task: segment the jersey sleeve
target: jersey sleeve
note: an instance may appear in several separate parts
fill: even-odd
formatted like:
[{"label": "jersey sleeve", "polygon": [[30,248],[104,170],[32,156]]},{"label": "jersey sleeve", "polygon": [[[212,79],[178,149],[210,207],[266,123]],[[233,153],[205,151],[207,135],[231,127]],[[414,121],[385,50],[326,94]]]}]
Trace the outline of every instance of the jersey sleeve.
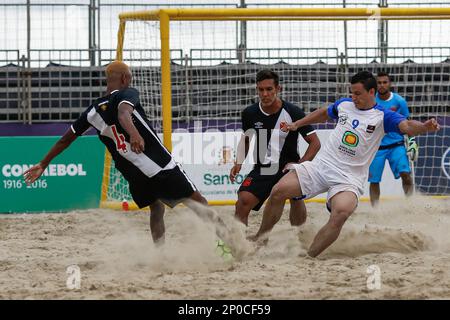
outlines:
[{"label": "jersey sleeve", "polygon": [[242,130],[243,130],[245,134],[245,132],[252,127],[251,124],[250,120],[251,120],[247,110],[245,108],[242,112],[241,116],[242,126]]},{"label": "jersey sleeve", "polygon": [[135,108],[136,106],[139,101],[139,93],[136,89],[130,88],[128,88],[121,91],[120,92],[117,98],[118,103],[117,106],[118,106],[122,103],[126,103]]},{"label": "jersey sleeve", "polygon": [[75,135],[80,136],[86,131],[90,128],[91,124],[88,121],[87,116],[90,111],[94,108],[94,105],[92,105],[86,109],[75,122],[71,125],[71,129]]},{"label": "jersey sleeve", "polygon": [[408,118],[410,115],[409,109],[406,101],[403,97],[399,96],[398,95],[398,100],[399,108],[398,112],[406,118]]},{"label": "jersey sleeve", "polygon": [[383,110],[384,114],[384,129],[386,133],[390,132],[394,132],[402,135],[403,134],[400,130],[398,126],[402,121],[407,120],[404,116],[397,112],[394,112],[388,109],[384,109],[386,110]]},{"label": "jersey sleeve", "polygon": [[337,120],[339,117],[338,112],[339,114],[339,110],[338,108],[341,103],[345,101],[353,101],[349,98],[338,99],[334,104],[329,105],[327,112],[328,112],[328,117],[332,119]]}]

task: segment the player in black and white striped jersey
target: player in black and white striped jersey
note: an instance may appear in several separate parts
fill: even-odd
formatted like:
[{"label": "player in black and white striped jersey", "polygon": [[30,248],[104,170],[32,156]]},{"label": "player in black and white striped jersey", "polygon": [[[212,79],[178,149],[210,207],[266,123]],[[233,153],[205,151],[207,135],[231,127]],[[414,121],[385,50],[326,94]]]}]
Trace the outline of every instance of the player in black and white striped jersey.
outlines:
[{"label": "player in black and white striped jersey", "polygon": [[[139,209],[150,205],[150,224],[152,236],[155,243],[163,242],[165,230],[163,217],[165,209],[163,203],[173,207],[182,202],[191,207],[188,199],[207,205],[207,200],[200,194],[195,186],[162,143],[151,126],[139,101],[139,93],[136,89],[129,87],[132,77],[131,71],[125,63],[118,61],[114,61],[106,68],[107,94],[93,102],[72,125],[71,127],[51,149],[40,163],[34,166],[24,173],[25,181],[30,184],[40,177],[51,161],[74,141],[79,136],[91,127],[95,128],[99,138],[111,154],[117,168],[129,183],[130,192]],[[197,214],[212,220],[216,220],[212,211],[202,212],[195,210]]]},{"label": "player in black and white striped jersey", "polygon": [[[236,218],[247,226],[250,210],[258,211],[269,196],[273,186],[287,173],[283,170],[288,163],[295,163],[312,160],[320,148],[320,141],[313,127],[307,126],[301,128],[295,132],[286,133],[281,130],[281,124],[299,120],[305,116],[304,112],[297,106],[280,98],[281,87],[279,83],[279,75],[271,70],[265,69],[258,72],[256,76],[256,88],[260,101],[245,108],[242,113],[242,126],[243,134],[238,147],[236,161],[230,172],[230,180],[234,181],[241,168],[244,161],[248,154],[251,139],[255,138],[255,147],[253,151],[253,156],[255,163],[253,170],[249,173],[239,188],[235,214]],[[304,223],[306,218],[306,208],[304,202],[297,197],[291,200],[290,220],[292,225],[298,226]],[[298,139],[300,135],[309,146],[302,157],[298,154]]]}]

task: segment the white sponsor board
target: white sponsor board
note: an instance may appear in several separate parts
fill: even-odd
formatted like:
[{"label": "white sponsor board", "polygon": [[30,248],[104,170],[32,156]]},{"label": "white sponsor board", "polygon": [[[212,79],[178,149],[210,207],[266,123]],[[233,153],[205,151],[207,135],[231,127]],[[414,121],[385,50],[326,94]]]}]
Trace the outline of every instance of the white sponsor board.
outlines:
[{"label": "white sponsor board", "polygon": [[[252,151],[254,147],[254,141],[252,141],[247,159],[240,173],[237,177],[235,182],[231,182],[229,176],[236,154],[237,148],[242,132],[197,132],[195,133],[173,133],[173,155],[176,161],[182,164],[183,168],[199,190],[208,200],[236,200],[239,187],[242,182],[253,167]],[[387,162],[380,187],[382,196],[398,196],[403,194],[401,180],[395,180]],[[323,145],[326,140],[331,130],[318,130],[317,133]],[[303,155],[308,145],[300,136],[298,146],[300,155]],[[369,197],[369,185],[367,182],[366,186],[364,196]],[[327,194],[321,194],[316,198],[325,198]]]}]

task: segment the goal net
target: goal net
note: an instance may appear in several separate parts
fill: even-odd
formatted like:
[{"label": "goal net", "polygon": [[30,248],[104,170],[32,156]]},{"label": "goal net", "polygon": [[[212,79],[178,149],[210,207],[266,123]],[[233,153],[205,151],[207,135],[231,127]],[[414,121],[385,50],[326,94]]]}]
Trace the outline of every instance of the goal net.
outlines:
[{"label": "goal net", "polygon": [[[118,56],[131,66],[134,75],[133,84],[140,92],[141,102],[154,127],[169,148],[173,150],[175,158],[186,168],[193,166],[209,168],[209,176],[202,172],[200,183],[216,188],[219,200],[235,200],[237,186],[226,180],[236,149],[241,127],[240,116],[244,108],[258,101],[255,80],[256,73],[265,67],[280,73],[281,98],[300,106],[307,113],[349,95],[349,76],[361,70],[369,70],[375,74],[381,71],[389,72],[393,79],[394,90],[406,99],[413,119],[437,118],[442,127],[440,132],[418,137],[419,159],[414,165],[416,190],[427,194],[445,195],[450,193],[450,47],[447,40],[450,32],[449,9],[301,9],[290,8],[285,10],[271,9],[174,9],[121,14],[122,27],[119,33]],[[108,202],[129,199],[128,186],[111,162],[106,161],[103,201]],[[222,137],[220,146],[208,147],[211,136]],[[186,139],[191,142],[192,150],[185,150]],[[203,147],[199,149],[194,146],[197,137]],[[333,128],[331,124],[317,126],[321,129]],[[228,190],[224,194],[219,192],[221,187]],[[191,176],[197,176],[195,169]]]}]

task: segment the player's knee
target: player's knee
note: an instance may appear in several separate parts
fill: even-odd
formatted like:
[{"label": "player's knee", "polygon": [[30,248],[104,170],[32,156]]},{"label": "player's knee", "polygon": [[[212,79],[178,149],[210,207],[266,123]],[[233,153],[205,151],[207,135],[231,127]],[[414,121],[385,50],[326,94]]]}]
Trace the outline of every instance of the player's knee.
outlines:
[{"label": "player's knee", "polygon": [[408,185],[412,185],[413,183],[411,176],[409,173],[400,173],[400,176],[402,180],[403,184]]},{"label": "player's knee", "polygon": [[251,198],[244,195],[239,195],[238,200],[236,203],[235,208],[236,206],[236,210],[242,209],[251,210],[254,204]]},{"label": "player's knee", "polygon": [[341,208],[336,208],[336,210],[333,209],[330,219],[330,222],[332,226],[341,228],[350,216],[352,214],[346,209]]},{"label": "player's knee", "polygon": [[272,200],[277,201],[282,201],[288,199],[288,197],[286,194],[286,189],[283,185],[277,184],[272,188],[270,196]]}]

